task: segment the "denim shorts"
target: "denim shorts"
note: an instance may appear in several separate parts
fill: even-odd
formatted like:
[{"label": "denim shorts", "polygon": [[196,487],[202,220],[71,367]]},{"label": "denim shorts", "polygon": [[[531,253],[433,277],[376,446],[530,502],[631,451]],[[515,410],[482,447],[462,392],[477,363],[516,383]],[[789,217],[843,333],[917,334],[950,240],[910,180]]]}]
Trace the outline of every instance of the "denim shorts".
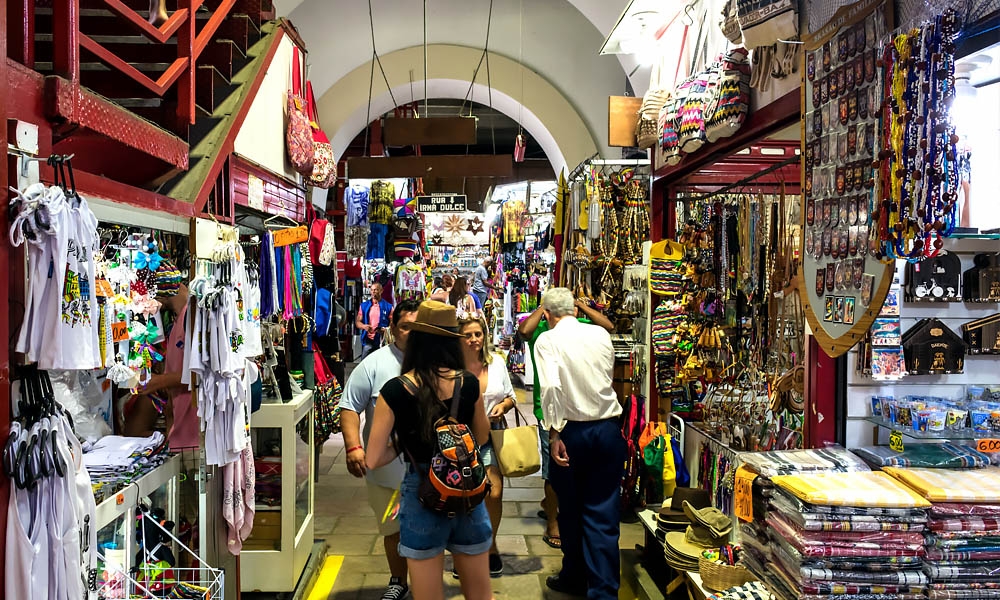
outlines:
[{"label": "denim shorts", "polygon": [[417,560],[424,560],[438,556],[446,549],[454,554],[477,555],[488,552],[492,545],[492,529],[485,503],[481,503],[468,513],[451,517],[431,511],[421,504],[418,497],[418,487],[425,468],[418,472],[411,469],[404,478],[401,486],[399,515],[400,533],[399,553],[402,557]]},{"label": "denim shorts", "polygon": [[499,465],[496,459],[496,455],[491,442],[487,442],[486,444],[479,447],[479,451],[480,459],[484,467],[488,467],[494,465]]}]

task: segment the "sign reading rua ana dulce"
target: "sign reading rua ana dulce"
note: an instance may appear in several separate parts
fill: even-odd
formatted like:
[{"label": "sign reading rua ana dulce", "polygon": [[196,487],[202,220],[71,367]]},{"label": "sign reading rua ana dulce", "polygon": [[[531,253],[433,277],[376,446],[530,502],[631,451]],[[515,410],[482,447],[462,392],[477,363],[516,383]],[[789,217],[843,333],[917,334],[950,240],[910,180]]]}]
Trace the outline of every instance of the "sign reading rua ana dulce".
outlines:
[{"label": "sign reading rua ana dulce", "polygon": [[417,196],[417,212],[465,212],[467,209],[467,196],[456,194],[434,194],[427,196]]}]

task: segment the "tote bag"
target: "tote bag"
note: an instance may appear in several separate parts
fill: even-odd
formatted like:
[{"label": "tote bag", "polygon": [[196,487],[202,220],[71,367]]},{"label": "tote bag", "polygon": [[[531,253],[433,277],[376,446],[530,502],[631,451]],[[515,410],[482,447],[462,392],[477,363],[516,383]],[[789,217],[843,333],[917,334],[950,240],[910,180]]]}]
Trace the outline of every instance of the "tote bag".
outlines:
[{"label": "tote bag", "polygon": [[299,49],[293,49],[292,88],[288,91],[286,100],[287,112],[286,146],[290,162],[294,170],[303,175],[310,176],[313,170],[313,158],[314,152],[313,137],[307,111],[306,101],[302,95],[301,82],[302,76],[299,58]]},{"label": "tote bag", "polygon": [[337,164],[332,147],[328,138],[319,125],[317,108],[311,82],[307,82],[306,86],[307,98],[307,108],[310,119],[311,134],[313,142],[313,167],[307,182],[312,186],[327,189],[332,188],[337,182]]},{"label": "tote bag", "polygon": [[523,418],[515,406],[515,418],[516,426],[512,428],[491,430],[490,435],[495,454],[497,458],[502,475],[506,477],[521,477],[530,475],[540,470],[541,466],[538,439],[538,430],[536,426],[521,422]]}]

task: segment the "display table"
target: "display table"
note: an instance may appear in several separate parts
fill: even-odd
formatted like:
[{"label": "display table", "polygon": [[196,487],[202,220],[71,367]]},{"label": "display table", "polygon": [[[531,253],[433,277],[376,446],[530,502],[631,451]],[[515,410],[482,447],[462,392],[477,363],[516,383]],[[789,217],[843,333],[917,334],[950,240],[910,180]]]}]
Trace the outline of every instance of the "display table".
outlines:
[{"label": "display table", "polygon": [[[314,427],[313,394],[307,390],[299,394],[290,403],[266,402],[252,416],[251,431],[257,474],[257,500],[253,531],[242,547],[240,574],[241,592],[291,592],[295,589],[313,546],[314,472]],[[300,430],[307,432],[305,443],[299,435]],[[270,493],[272,489],[280,491],[280,495]]]}]

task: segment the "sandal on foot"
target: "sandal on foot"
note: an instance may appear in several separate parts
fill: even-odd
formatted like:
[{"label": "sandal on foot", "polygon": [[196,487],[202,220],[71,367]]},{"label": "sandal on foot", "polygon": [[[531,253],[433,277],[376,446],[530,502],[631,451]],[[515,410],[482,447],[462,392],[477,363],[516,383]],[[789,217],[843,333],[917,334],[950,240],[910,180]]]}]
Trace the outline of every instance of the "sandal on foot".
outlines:
[{"label": "sandal on foot", "polygon": [[555,536],[543,535],[543,540],[546,544],[552,548],[557,549],[561,549],[561,540],[559,536]]}]

